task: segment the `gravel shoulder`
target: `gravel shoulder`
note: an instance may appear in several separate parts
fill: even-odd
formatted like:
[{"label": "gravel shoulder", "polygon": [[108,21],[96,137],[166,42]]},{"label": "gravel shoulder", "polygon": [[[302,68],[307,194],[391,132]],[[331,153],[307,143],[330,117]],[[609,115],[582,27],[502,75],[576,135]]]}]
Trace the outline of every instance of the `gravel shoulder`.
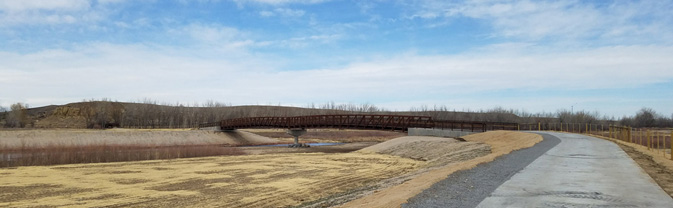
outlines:
[{"label": "gravel shoulder", "polygon": [[553,136],[546,134],[541,134],[543,137],[543,141],[529,148],[518,150],[502,156],[494,161],[478,165],[474,168],[457,172],[450,175],[445,179],[433,185],[428,189],[408,200],[402,207],[474,207],[491,194],[498,187],[514,175],[550,149],[560,143],[559,139]]},{"label": "gravel shoulder", "polygon": [[[406,203],[409,198],[412,198],[453,173],[463,170],[469,170],[481,164],[489,163],[497,158],[517,150],[530,147],[543,140],[541,136],[536,134],[510,131],[492,131],[488,132],[470,135],[463,137],[467,142],[483,143],[491,146],[491,153],[483,156],[463,161],[459,161],[435,168],[406,179],[400,184],[369,192],[362,197],[343,204],[338,207],[400,207],[401,204]],[[443,208],[448,206],[439,206]]]}]

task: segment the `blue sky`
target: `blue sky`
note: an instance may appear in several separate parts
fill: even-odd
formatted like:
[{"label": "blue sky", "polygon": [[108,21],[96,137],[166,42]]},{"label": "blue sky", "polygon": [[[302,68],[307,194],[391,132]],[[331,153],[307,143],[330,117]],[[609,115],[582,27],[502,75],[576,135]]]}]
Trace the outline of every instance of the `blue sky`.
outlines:
[{"label": "blue sky", "polygon": [[520,1],[498,0],[446,1],[394,0],[390,1],[288,0],[0,0],[0,107],[20,101],[35,106],[75,102],[87,99],[109,98],[120,101],[138,101],[146,98],[169,103],[192,103],[210,100],[237,105],[262,104],[305,106],[310,103],[367,103],[394,110],[407,110],[415,106],[443,106],[458,110],[476,110],[497,107],[524,109],[530,112],[555,112],[560,109],[597,111],[610,116],[632,115],[641,107],[649,107],[666,116],[673,116],[673,14],[673,1]]}]

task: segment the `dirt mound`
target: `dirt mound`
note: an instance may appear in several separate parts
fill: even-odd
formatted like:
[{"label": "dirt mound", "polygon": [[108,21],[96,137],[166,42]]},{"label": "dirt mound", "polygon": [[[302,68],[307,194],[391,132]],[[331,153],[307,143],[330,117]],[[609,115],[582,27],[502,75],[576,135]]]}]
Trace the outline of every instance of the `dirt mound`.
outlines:
[{"label": "dirt mound", "polygon": [[218,134],[222,134],[222,136],[227,138],[231,140],[230,144],[245,145],[264,144],[273,143],[277,143],[280,141],[272,138],[266,137],[245,131],[235,130],[236,131],[215,132],[216,136]]},{"label": "dirt mound", "polygon": [[398,138],[385,142],[365,148],[359,151],[364,153],[371,152],[393,155],[417,160],[428,161],[428,166],[439,166],[455,162],[467,160],[485,155],[491,153],[490,145],[478,142],[463,142],[450,138],[418,136],[407,136]]},{"label": "dirt mound", "polygon": [[145,146],[163,146],[186,145],[244,145],[259,144],[278,143],[278,140],[242,131],[222,132],[218,132],[195,130],[145,130],[123,129],[97,130],[79,130],[62,129],[58,130],[22,130],[0,131],[0,148],[37,148],[51,146],[76,146],[99,145],[122,145]]},{"label": "dirt mound", "polygon": [[417,195],[437,182],[443,180],[449,175],[457,171],[470,169],[480,164],[492,161],[498,157],[518,149],[530,147],[541,141],[542,137],[536,134],[510,131],[489,131],[489,132],[474,134],[463,137],[466,141],[471,142],[485,143],[491,146],[491,153],[487,155],[438,168],[418,175],[397,185],[371,192],[366,196],[341,205],[338,207],[400,207],[400,204],[404,203],[410,198]]}]

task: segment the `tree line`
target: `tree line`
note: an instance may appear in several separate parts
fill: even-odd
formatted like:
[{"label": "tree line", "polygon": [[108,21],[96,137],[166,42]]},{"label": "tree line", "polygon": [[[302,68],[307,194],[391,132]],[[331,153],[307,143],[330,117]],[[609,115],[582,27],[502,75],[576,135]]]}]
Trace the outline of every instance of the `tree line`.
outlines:
[{"label": "tree line", "polygon": [[530,113],[523,110],[507,109],[498,107],[486,110],[472,111],[460,111],[452,110],[445,106],[422,106],[412,108],[408,111],[392,111],[370,104],[338,104],[331,102],[319,105],[310,104],[302,108],[298,107],[274,106],[238,106],[212,101],[208,101],[202,104],[178,104],[160,103],[146,99],[140,102],[130,103],[113,101],[109,99],[90,100],[58,107],[46,108],[29,108],[28,104],[18,103],[11,105],[9,109],[0,107],[0,121],[4,121],[3,126],[11,128],[36,127],[35,121],[51,116],[68,116],[80,119],[82,125],[78,128],[106,128],[113,127],[136,128],[194,128],[204,123],[217,122],[224,119],[267,116],[272,117],[335,114],[385,114],[430,116],[437,120],[525,123],[579,123],[613,125],[621,125],[637,127],[673,127],[673,118],[668,118],[649,108],[640,109],[634,116],[627,116],[618,120],[601,115],[597,112],[559,110],[555,112]]}]

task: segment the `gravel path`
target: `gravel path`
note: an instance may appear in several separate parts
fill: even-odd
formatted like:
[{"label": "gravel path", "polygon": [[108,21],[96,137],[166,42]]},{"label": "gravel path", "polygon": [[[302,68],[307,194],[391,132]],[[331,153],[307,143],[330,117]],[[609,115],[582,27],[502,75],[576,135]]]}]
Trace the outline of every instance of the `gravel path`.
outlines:
[{"label": "gravel path", "polygon": [[480,202],[491,194],[495,189],[508,180],[514,175],[546,152],[561,142],[557,137],[543,133],[538,133],[543,136],[543,141],[530,148],[515,151],[488,163],[479,165],[473,169],[457,172],[452,174],[447,178],[435,184],[416,196],[408,200],[408,203],[402,205],[402,207],[476,207]]}]

